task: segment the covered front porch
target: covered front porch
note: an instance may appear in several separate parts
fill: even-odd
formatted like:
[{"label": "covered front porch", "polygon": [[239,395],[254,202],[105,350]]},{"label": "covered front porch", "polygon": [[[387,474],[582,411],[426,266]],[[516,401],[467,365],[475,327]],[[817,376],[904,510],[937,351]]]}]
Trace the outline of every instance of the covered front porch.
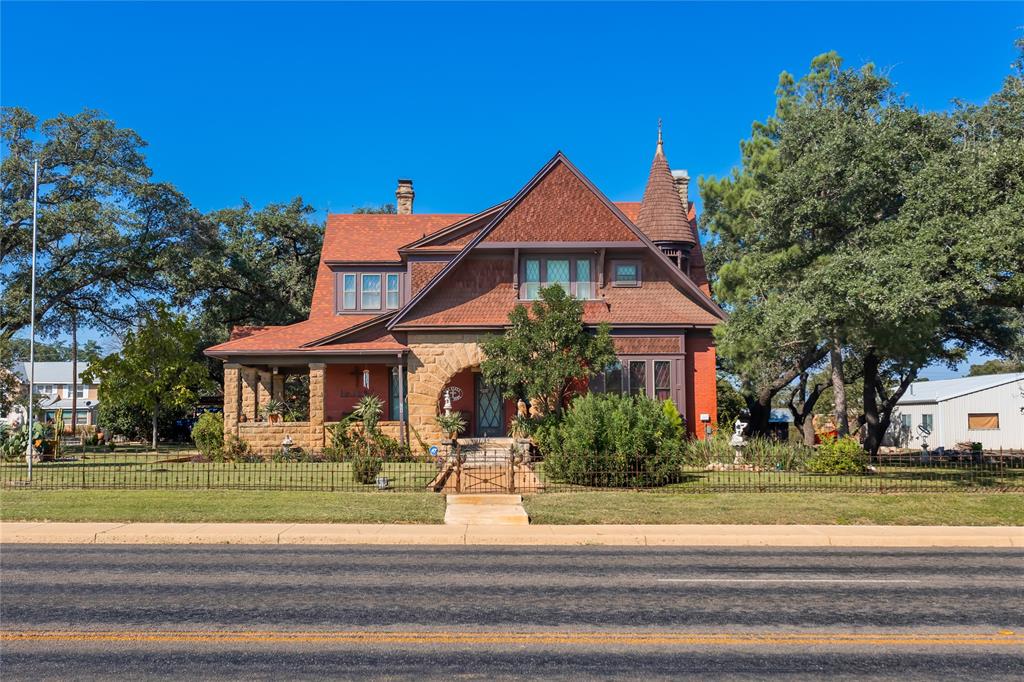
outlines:
[{"label": "covered front porch", "polygon": [[[277,451],[286,437],[297,447],[318,452],[330,443],[329,427],[351,414],[359,400],[366,395],[375,395],[383,402],[383,412],[380,425],[383,432],[403,443],[408,441],[407,414],[407,374],[405,353],[393,353],[305,357],[299,356],[237,357],[224,364],[224,436],[233,435],[248,443],[256,453]],[[284,418],[272,418],[267,412],[272,400],[290,407]]]}]

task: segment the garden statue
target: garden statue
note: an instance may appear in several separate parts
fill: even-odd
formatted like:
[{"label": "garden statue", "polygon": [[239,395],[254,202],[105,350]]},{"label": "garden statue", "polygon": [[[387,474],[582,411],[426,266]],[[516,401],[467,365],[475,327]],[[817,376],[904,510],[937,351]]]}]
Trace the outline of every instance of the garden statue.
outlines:
[{"label": "garden statue", "polygon": [[442,393],[444,400],[443,406],[445,414],[451,414],[452,408],[452,403],[461,399],[463,396],[461,389],[454,386],[448,386]]},{"label": "garden statue", "polygon": [[524,419],[528,417],[528,409],[526,404],[524,400],[520,398],[517,402],[517,416]]},{"label": "garden statue", "polygon": [[294,442],[289,435],[285,435],[281,443],[282,449],[282,453],[285,460],[287,460],[291,446],[295,443]]},{"label": "garden statue", "polygon": [[730,444],[734,449],[734,464],[738,465],[743,464],[743,458],[742,449],[746,444],[746,439],[743,435],[749,423],[742,422],[738,417],[734,423],[734,432],[730,440]]}]

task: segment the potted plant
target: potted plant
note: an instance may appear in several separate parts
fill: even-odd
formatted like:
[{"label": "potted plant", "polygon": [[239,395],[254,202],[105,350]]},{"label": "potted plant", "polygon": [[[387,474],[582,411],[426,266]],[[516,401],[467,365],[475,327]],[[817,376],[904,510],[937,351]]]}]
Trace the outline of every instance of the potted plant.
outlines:
[{"label": "potted plant", "polygon": [[452,411],[452,412],[435,417],[435,422],[452,443],[456,442],[459,435],[465,431],[467,424],[460,411]]},{"label": "potted plant", "polygon": [[264,411],[270,423],[277,423],[281,420],[287,409],[287,407],[283,401],[272,399],[265,405]]}]

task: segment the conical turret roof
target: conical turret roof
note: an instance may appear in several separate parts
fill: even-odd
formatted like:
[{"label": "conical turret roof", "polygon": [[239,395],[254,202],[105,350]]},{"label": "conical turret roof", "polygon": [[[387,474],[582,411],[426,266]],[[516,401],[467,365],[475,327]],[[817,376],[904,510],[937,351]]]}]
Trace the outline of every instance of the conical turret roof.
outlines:
[{"label": "conical turret roof", "polygon": [[658,140],[636,225],[654,242],[674,242],[692,244],[696,243],[692,227],[687,218],[668,163],[664,153],[662,137],[659,123]]}]

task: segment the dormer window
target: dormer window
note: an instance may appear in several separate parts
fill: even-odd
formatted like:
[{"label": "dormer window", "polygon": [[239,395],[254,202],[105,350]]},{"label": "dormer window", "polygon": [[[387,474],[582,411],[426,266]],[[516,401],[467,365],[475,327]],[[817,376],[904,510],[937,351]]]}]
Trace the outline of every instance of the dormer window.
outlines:
[{"label": "dormer window", "polygon": [[560,286],[571,296],[581,299],[590,299],[594,297],[594,285],[592,280],[593,264],[590,256],[560,255],[528,256],[521,259],[521,276],[523,284],[520,290],[522,300],[535,300],[539,298],[540,289],[552,286]]},{"label": "dormer window", "polygon": [[379,309],[381,305],[381,276],[378,274],[363,274],[361,277],[361,290],[360,307],[365,310],[370,309]]},{"label": "dormer window", "polygon": [[400,272],[341,272],[336,275],[337,296],[336,301],[336,312],[341,313],[367,311],[396,310],[402,306],[402,276]]},{"label": "dormer window", "polygon": [[639,260],[616,260],[612,262],[612,285],[616,287],[639,287],[641,284],[641,273]]}]

